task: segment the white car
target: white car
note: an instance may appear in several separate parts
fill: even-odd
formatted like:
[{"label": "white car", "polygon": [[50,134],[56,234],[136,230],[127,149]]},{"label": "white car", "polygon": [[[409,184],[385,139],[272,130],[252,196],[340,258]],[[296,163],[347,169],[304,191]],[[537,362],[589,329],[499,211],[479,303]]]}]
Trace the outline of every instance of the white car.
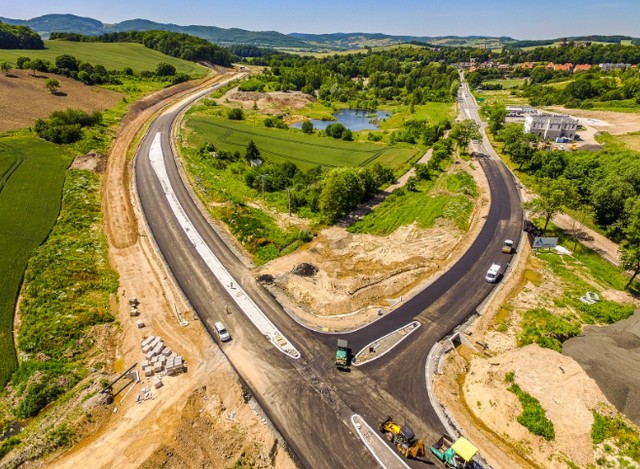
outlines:
[{"label": "white car", "polygon": [[231,337],[229,333],[221,322],[215,322],[214,327],[215,331],[221,341],[224,342],[228,341],[232,338]]},{"label": "white car", "polygon": [[500,265],[496,264],[492,264],[487,273],[484,279],[488,282],[493,283],[497,282],[498,279],[500,274]]}]

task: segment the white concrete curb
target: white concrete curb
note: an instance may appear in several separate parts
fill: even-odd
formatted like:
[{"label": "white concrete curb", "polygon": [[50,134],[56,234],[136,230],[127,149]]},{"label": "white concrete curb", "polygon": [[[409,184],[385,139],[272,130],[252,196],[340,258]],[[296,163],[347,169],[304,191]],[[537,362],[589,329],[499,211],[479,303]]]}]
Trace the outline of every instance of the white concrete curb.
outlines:
[{"label": "white concrete curb", "polygon": [[351,415],[351,420],[356,432],[367,448],[382,468],[389,469],[380,459],[371,445],[364,436],[361,429],[364,426],[379,440],[383,443],[384,447],[398,460],[398,467],[410,469],[408,465],[404,462],[396,452],[391,449],[377,432],[367,424],[365,420],[358,414]]},{"label": "white concrete curb", "polygon": [[211,250],[186,214],[171,185],[167,174],[160,140],[161,134],[157,133],[154,138],[149,153],[149,158],[152,166],[163,188],[164,193],[171,208],[179,223],[192,244],[225,290],[243,312],[252,322],[278,350],[294,359],[300,358],[300,353],[282,334],[238,284]]}]

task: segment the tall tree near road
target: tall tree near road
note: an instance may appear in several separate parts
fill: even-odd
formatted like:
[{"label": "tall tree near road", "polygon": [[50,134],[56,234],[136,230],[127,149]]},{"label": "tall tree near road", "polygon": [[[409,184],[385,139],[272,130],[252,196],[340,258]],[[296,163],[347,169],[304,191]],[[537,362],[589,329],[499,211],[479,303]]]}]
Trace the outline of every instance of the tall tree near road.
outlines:
[{"label": "tall tree near road", "polygon": [[471,119],[466,119],[464,121],[454,124],[450,132],[450,137],[457,141],[459,146],[465,152],[470,141],[473,140],[480,139],[481,135],[479,129],[479,125]]},{"label": "tall tree near road", "polygon": [[259,159],[261,155],[259,150],[253,140],[251,140],[246,147],[245,158],[248,163],[249,161]]},{"label": "tall tree near road", "polygon": [[506,107],[501,104],[497,103],[493,105],[486,108],[486,113],[488,120],[489,127],[493,135],[496,135],[504,126],[507,113]]},{"label": "tall tree near road", "polygon": [[564,206],[571,206],[575,205],[579,197],[577,191],[570,182],[564,176],[557,179],[543,178],[538,182],[539,190],[539,197],[526,204],[527,207],[540,214],[545,217],[545,222],[543,231],[546,231],[549,222],[554,215],[561,212]]},{"label": "tall tree near road", "polygon": [[628,204],[627,217],[627,224],[623,231],[625,236],[624,240],[620,245],[619,251],[622,269],[631,271],[632,275],[625,286],[625,290],[629,288],[640,271],[640,198],[637,198]]}]

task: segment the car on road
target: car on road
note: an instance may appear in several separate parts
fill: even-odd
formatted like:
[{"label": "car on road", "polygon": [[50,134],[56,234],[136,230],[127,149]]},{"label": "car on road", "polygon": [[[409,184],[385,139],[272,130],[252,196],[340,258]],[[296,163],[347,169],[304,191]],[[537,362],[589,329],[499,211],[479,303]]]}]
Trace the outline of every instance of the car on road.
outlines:
[{"label": "car on road", "polygon": [[225,327],[222,323],[223,322],[215,322],[214,327],[216,334],[221,341],[224,342],[231,340],[231,337],[229,333]]},{"label": "car on road", "polygon": [[490,268],[489,268],[485,277],[486,282],[494,283],[498,280],[500,273],[500,265],[496,264],[492,264]]}]

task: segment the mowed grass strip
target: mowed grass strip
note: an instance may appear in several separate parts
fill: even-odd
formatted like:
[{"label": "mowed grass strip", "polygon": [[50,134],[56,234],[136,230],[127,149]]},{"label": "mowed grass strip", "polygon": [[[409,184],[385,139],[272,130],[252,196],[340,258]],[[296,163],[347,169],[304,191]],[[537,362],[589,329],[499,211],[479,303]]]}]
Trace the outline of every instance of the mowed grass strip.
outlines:
[{"label": "mowed grass strip", "polygon": [[94,65],[100,64],[109,70],[121,70],[129,66],[137,73],[144,70],[153,71],[159,62],[165,62],[173,65],[178,73],[184,73],[196,77],[204,76],[207,72],[206,68],[195,63],[169,56],[136,43],[90,43],[54,40],[45,41],[45,49],[41,50],[28,49],[14,50],[0,49],[0,61],[7,61],[15,66],[17,57],[25,56],[34,59],[43,59],[54,63],[56,57],[65,54],[71,55],[82,61],[88,62]]},{"label": "mowed grass strip", "polygon": [[187,137],[190,145],[197,148],[206,143],[212,143],[219,149],[230,151],[238,151],[243,155],[250,140],[254,141],[263,156],[270,161],[275,162],[291,161],[303,170],[320,165],[328,168],[365,166],[377,162],[394,170],[400,168],[416,154],[415,149],[367,143],[351,142],[303,134],[298,132],[267,128],[207,115],[193,114],[187,117]]},{"label": "mowed grass strip", "polygon": [[12,335],[14,310],[17,297],[26,264],[34,249],[45,240],[56,220],[60,209],[62,188],[70,158],[62,153],[56,146],[42,140],[29,137],[0,138],[0,167],[6,167],[18,157],[23,157],[23,162],[12,173],[0,194],[0,270],[2,277],[0,284],[0,365],[0,383],[4,384],[16,368],[17,364]]}]

